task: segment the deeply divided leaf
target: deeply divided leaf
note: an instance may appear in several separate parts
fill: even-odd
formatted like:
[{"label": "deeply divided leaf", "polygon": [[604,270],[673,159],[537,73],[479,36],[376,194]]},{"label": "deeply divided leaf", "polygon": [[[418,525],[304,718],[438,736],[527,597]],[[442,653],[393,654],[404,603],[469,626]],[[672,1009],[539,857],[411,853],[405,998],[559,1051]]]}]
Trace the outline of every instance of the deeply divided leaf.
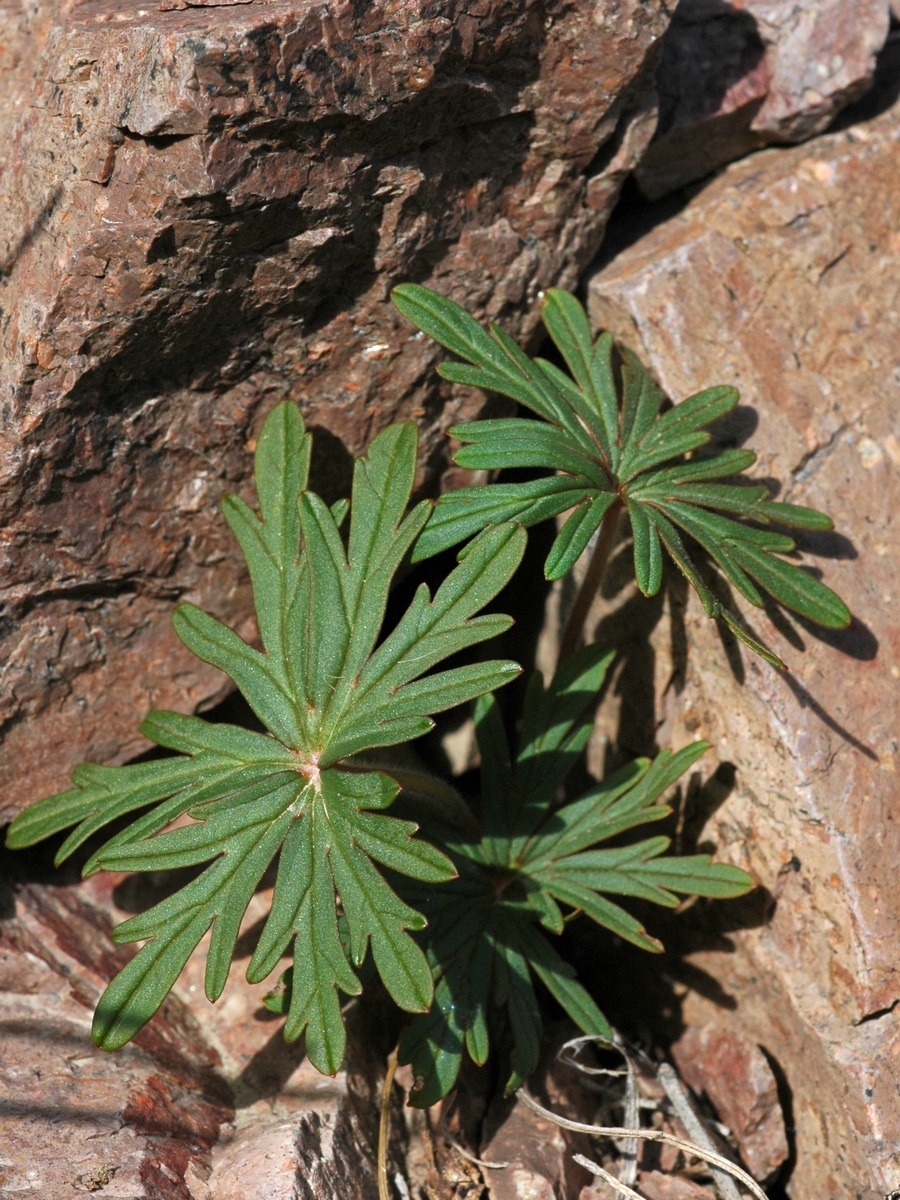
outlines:
[{"label": "deeply divided leaf", "polygon": [[[416,737],[431,727],[433,714],[493,690],[519,674],[515,662],[492,660],[434,671],[446,659],[508,629],[509,617],[481,613],[505,585],[522,559],[525,536],[521,526],[497,523],[447,577],[433,597],[423,585],[393,629],[382,629],[392,581],[429,517],[429,501],[408,510],[416,465],[417,435],[413,425],[394,425],[379,435],[355,468],[348,533],[341,531],[346,505],[329,508],[306,487],[311,442],[296,405],[285,403],[269,414],[258,440],[254,465],[259,512],[238,497],[227,497],[223,509],[249,567],[262,649],[250,645],[220,621],[190,604],[180,605],[172,621],[177,635],[198,657],[228,673],[268,731],[257,733],[173,713],[152,713],[142,731],[176,756],[119,768],[84,765],[72,773],[73,789],[35,804],[12,823],[8,845],[25,846],[74,825],[58,856],[63,860],[99,829],[144,810],[90,857],[85,870],[155,871],[195,867],[197,875],[166,899],[117,928],[116,941],[145,943],[101,997],[93,1026],[96,1043],[111,1050],[130,1040],[159,1008],[200,939],[210,933],[205,992],[214,1001],[225,986],[244,912],[271,864],[278,863],[272,907],[250,962],[247,976],[260,981],[293,952],[294,964],[285,1035],[293,1039],[305,1033],[310,1060],[323,1072],[337,1072],[345,1050],[341,998],[360,992],[360,970],[369,953],[388,992],[403,1010],[424,1012],[432,1002],[432,971],[413,933],[423,928],[423,913],[402,900],[384,872],[434,886],[456,874],[448,855],[417,837],[417,825],[385,814],[399,789],[392,779],[361,764],[356,754]],[[463,321],[456,335],[482,341]]]},{"label": "deeply divided leaf", "polygon": [[707,454],[711,424],[734,409],[740,397],[732,386],[713,386],[665,409],[665,396],[633,351],[616,348],[608,332],[593,339],[585,310],[571,294],[551,288],[544,298],[543,321],[570,374],[541,359],[531,361],[496,327],[486,332],[456,304],[417,285],[404,285],[393,292],[396,306],[425,332],[466,361],[441,366],[443,377],[510,396],[541,420],[499,419],[452,427],[451,435],[463,444],[454,457],[459,466],[493,472],[510,467],[535,469],[546,473],[527,482],[502,482],[448,493],[440,499],[415,550],[420,559],[463,541],[493,522],[513,519],[527,526],[571,512],[551,548],[544,569],[549,580],[565,575],[589,546],[603,521],[626,509],[632,529],[635,577],[641,591],[652,597],[662,585],[664,548],[698,593],[708,615],[722,620],[754,651],[780,667],[782,661],[759,642],[703,579],[695,547],[752,606],[764,606],[767,596],[809,620],[833,630],[848,626],[851,614],[839,597],[790,558],[795,543],[770,525],[816,530],[830,529],[830,519],[812,509],[770,500],[768,487],[719,482],[739,475],[755,461],[752,452],[739,449]]},{"label": "deeply divided leaf", "polygon": [[560,802],[560,791],[592,732],[594,707],[612,656],[593,645],[566,659],[547,687],[538,673],[529,682],[517,750],[511,750],[496,698],[484,695],[475,705],[474,716],[481,761],[481,836],[445,838],[442,845],[458,869],[458,878],[436,890],[405,882],[404,893],[428,918],[428,928],[420,935],[435,979],[435,1002],[429,1014],[413,1019],[400,1044],[400,1062],[411,1063],[416,1082],[411,1102],[424,1106],[438,1101],[454,1084],[466,1053],[477,1063],[483,1062],[494,1030],[505,1028],[512,1044],[508,1090],[517,1087],[537,1064],[541,1029],[536,979],[585,1033],[609,1036],[609,1022],[551,941],[568,919],[580,913],[642,949],[657,953],[662,947],[623,906],[609,897],[635,897],[671,907],[682,894],[722,898],[744,894],[753,884],[744,870],[698,855],[679,858],[667,855],[668,837],[653,837],[599,849],[599,844],[638,826],[655,823],[671,813],[663,797],[709,746],[702,742],[632,763],[573,801]]}]

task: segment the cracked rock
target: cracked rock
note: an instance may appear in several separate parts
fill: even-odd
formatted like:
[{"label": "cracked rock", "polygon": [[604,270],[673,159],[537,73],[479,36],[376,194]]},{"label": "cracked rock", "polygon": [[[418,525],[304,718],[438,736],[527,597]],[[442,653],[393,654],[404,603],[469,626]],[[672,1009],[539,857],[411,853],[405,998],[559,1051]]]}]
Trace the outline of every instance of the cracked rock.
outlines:
[{"label": "cracked rock", "polygon": [[389,287],[408,278],[432,285],[526,338],[537,320],[533,302],[542,286],[573,284],[595,252],[621,185],[650,138],[655,118],[652,78],[668,5],[627,0],[608,15],[584,0],[552,12],[542,0],[360,5],[349,0],[211,5],[192,3],[121,7],[116,0],[50,1],[0,13],[0,131],[7,149],[0,228],[0,725],[4,820],[28,802],[60,788],[78,760],[121,761],[145,748],[136,723],[153,706],[194,709],[222,695],[223,677],[182,650],[168,627],[173,601],[187,596],[231,623],[247,619],[249,590],[216,506],[226,490],[246,489],[252,441],[266,411],[284,397],[295,397],[320,437],[313,484],[332,500],[348,491],[350,460],[391,420],[416,417],[422,430],[422,489],[435,491],[446,460],[444,430],[481,408],[480,396],[450,392],[433,374],[442,351],[411,329],[389,305]]},{"label": "cracked rock", "polygon": [[897,524],[900,451],[896,427],[897,351],[900,323],[896,268],[900,219],[896,181],[900,112],[896,103],[878,116],[796,148],[762,151],[728,169],[680,212],[616,256],[590,283],[591,316],[635,348],[675,400],[716,383],[736,384],[744,407],[719,428],[723,444],[749,444],[760,453],[754,475],[782,481],[781,498],[829,511],[837,532],[799,539],[804,560],[845,598],[855,618],[849,630],[831,634],[780,612],[746,612],[750,624],[789,662],[785,675],[728,644],[690,596],[683,614],[679,587],[653,640],[658,663],[672,662],[668,642],[683,649],[656,691],[660,745],[706,737],[737,777],[695,820],[724,857],[749,868],[767,892],[672,924],[663,940],[682,955],[681,977],[694,987],[682,1001],[685,1021],[702,1026],[730,1005],[729,1028],[765,1048],[784,1071],[797,1147],[789,1188],[795,1200],[891,1190],[900,1175],[900,1101],[893,1083],[900,1056],[900,1025],[895,1011],[861,1024],[864,1015],[889,1009],[898,995],[897,947],[900,942],[900,823],[897,819],[898,722]]},{"label": "cracked rock", "polygon": [[660,116],[656,137],[637,167],[636,176],[644,195],[654,199],[705,176],[722,165],[766,144],[800,142],[822,131],[849,104],[863,95],[873,82],[877,56],[888,36],[889,12],[885,0],[821,0],[800,6],[791,0],[741,0],[732,4],[711,0],[682,0],[666,33],[659,76]]},{"label": "cracked rock", "polygon": [[688,1029],[672,1047],[672,1053],[682,1077],[698,1096],[705,1094],[713,1105],[719,1117],[735,1137],[744,1163],[755,1179],[765,1180],[771,1177],[788,1158],[789,1150],[775,1076],[762,1050],[751,1041],[721,1025]]},{"label": "cracked rock", "polygon": [[[260,1001],[272,982],[250,986],[243,975],[251,949],[241,940],[226,994],[218,1005],[209,1004],[203,993],[206,937],[157,1015],[127,1047],[114,1053],[101,1052],[90,1041],[91,1012],[106,983],[131,955],[132,947],[114,947],[109,936],[112,923],[158,900],[165,886],[157,878],[102,874],[73,887],[22,882],[14,894],[5,882],[0,890],[0,1195],[38,1194],[47,1200],[66,1200],[85,1191],[120,1200],[332,1200],[368,1200],[377,1194],[375,1172],[378,1114],[387,1048],[381,1033],[356,1006],[348,1013],[349,1065],[334,1078],[323,1077],[306,1061],[302,1044],[284,1044],[281,1023],[264,1010]],[[270,888],[253,897],[243,928],[250,928],[269,910]],[[5,862],[4,881],[22,870],[21,856]]]},{"label": "cracked rock", "polygon": [[36,1194],[51,1200],[92,1192],[124,1200],[194,1200],[184,1181],[188,1169],[208,1174],[212,1148],[235,1113],[230,1090],[219,1074],[220,1056],[203,1038],[198,1022],[177,998],[170,998],[139,1042],[112,1056],[93,1047],[90,1038],[91,1010],[111,972],[121,967],[130,955],[109,941],[110,920],[103,907],[76,890],[28,885],[17,893],[17,914],[0,926],[0,963],[4,969],[0,994],[0,1096],[0,1195]]}]

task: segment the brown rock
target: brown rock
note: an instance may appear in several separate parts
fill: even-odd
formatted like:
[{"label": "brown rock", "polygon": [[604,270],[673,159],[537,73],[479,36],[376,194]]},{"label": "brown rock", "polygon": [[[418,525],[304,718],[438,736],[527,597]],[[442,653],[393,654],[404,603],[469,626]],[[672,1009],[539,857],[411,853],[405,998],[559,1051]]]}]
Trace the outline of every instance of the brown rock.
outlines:
[{"label": "brown rock", "polygon": [[[756,475],[781,480],[781,497],[829,510],[839,533],[805,541],[826,581],[845,597],[856,619],[845,634],[829,634],[787,618],[751,614],[751,623],[787,657],[792,673],[784,675],[735,649],[723,655],[719,634],[690,599],[684,628],[673,627],[686,652],[654,717],[670,721],[659,741],[706,737],[737,770],[736,787],[705,828],[724,856],[751,869],[772,900],[732,909],[735,931],[712,937],[700,917],[681,921],[692,978],[704,980],[707,999],[692,991],[683,1005],[687,1023],[702,1024],[722,1015],[716,1003],[737,1004],[728,1026],[763,1047],[783,1071],[792,1095],[797,1157],[789,1188],[796,1200],[890,1190],[900,1176],[900,1104],[893,1081],[900,1056],[898,945],[900,826],[895,818],[898,725],[896,583],[899,442],[896,425],[898,196],[896,182],[900,111],[895,107],[870,121],[796,149],[765,151],[730,168],[675,217],[620,254],[591,284],[592,319],[632,343],[675,399],[714,383],[733,382],[760,423],[748,441],[761,453]],[[743,441],[746,420],[722,434]],[[729,923],[728,905],[708,920]]]},{"label": "brown rock", "polygon": [[[591,1177],[572,1157],[575,1153],[590,1155],[592,1147],[586,1135],[564,1129],[529,1108],[517,1096],[507,1100],[497,1097],[488,1111],[481,1153],[482,1160],[495,1165],[482,1168],[490,1200],[554,1200],[558,1197],[579,1196]],[[538,1068],[528,1085],[546,1109],[564,1118],[584,1123],[592,1122],[597,1097],[586,1089],[576,1070],[553,1057]],[[548,1047],[555,1043],[552,1035],[545,1040]]]},{"label": "brown rock", "polygon": [[762,1051],[751,1040],[720,1025],[688,1029],[672,1047],[672,1053],[682,1077],[698,1096],[705,1094],[736,1139],[744,1162],[752,1175],[759,1180],[769,1179],[787,1159],[789,1151],[775,1077]]},{"label": "brown rock", "polygon": [[390,285],[408,278],[428,282],[525,336],[537,318],[531,303],[544,285],[573,283],[596,249],[617,191],[652,133],[652,76],[667,5],[627,0],[607,16],[585,0],[551,14],[540,0],[361,5],[348,1],[121,7],[113,0],[77,5],[61,3],[3,13],[3,141],[7,149],[0,234],[3,381],[0,390],[0,630],[3,821],[28,801],[59,788],[77,760],[119,761],[144,748],[135,725],[150,705],[195,708],[222,695],[223,678],[182,651],[168,627],[172,601],[188,596],[228,620],[246,621],[250,597],[217,508],[222,492],[244,486],[250,466],[249,446],[265,411],[286,396],[296,397],[320,434],[315,483],[332,497],[347,491],[349,457],[394,418],[420,418],[424,485],[434,490],[444,457],[442,432],[482,400],[452,398],[433,376],[439,349],[411,330],[387,302]]},{"label": "brown rock", "polygon": [[361,1121],[342,1075],[340,1085],[320,1078],[317,1086],[310,1081],[306,1112],[294,1111],[288,1120],[271,1112],[259,1114],[245,1124],[215,1152],[212,1171],[207,1184],[209,1200],[285,1200],[318,1200],[339,1196],[343,1200],[368,1200],[377,1195],[376,1166],[377,1094],[370,1095],[372,1103],[368,1121]]},{"label": "brown rock", "polygon": [[664,38],[658,85],[660,99],[659,122],[655,137],[636,168],[635,177],[643,194],[653,200],[705,176],[724,164],[764,145],[767,139],[751,125],[765,100],[770,83],[765,48],[752,15],[744,9],[694,0],[681,1]]},{"label": "brown rock", "polygon": [[833,0],[800,6],[789,0],[682,0],[663,41],[663,56],[659,74],[660,116],[656,137],[639,164],[635,175],[644,194],[653,199],[710,174],[714,169],[766,144],[802,141],[822,131],[837,114],[871,86],[876,60],[888,33],[889,14],[884,0]]},{"label": "brown rock", "polygon": [[[272,983],[250,986],[239,967],[246,967],[250,947],[239,941],[235,967],[223,1000],[214,1006],[203,997],[204,941],[156,1017],[129,1047],[110,1055],[95,1049],[90,1040],[91,1011],[111,975],[126,962],[134,949],[110,944],[110,923],[160,898],[153,877],[97,876],[75,887],[26,884],[15,895],[15,915],[5,915],[0,929],[0,1195],[35,1191],[48,1200],[64,1200],[83,1191],[131,1200],[281,1200],[286,1196],[367,1200],[377,1194],[374,1165],[385,1052],[358,1007],[348,1014],[349,1064],[335,1079],[324,1078],[306,1061],[302,1045],[285,1045],[281,1024],[261,1007],[261,997]],[[245,927],[251,927],[267,911],[270,894],[260,893],[252,900]]]},{"label": "brown rock", "polygon": [[882,0],[821,0],[815,5],[799,7],[788,0],[750,0],[745,6],[755,19],[766,47],[770,82],[765,102],[753,120],[753,129],[775,142],[797,142],[823,131],[836,114],[866,91],[873,79],[876,56],[884,44],[889,28],[889,6]]}]

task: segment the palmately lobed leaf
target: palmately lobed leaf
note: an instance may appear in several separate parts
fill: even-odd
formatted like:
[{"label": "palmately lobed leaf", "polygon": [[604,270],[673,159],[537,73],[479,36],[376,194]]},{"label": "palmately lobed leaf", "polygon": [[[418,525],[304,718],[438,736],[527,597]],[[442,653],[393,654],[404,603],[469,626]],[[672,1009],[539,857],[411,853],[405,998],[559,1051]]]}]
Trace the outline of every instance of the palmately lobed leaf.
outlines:
[{"label": "palmately lobed leaf", "polygon": [[741,475],[756,459],[746,449],[705,454],[712,437],[709,426],[734,409],[740,396],[729,384],[708,388],[663,411],[665,396],[632,350],[616,348],[608,332],[593,338],[586,313],[575,297],[554,288],[545,293],[543,321],[570,374],[543,359],[530,360],[495,326],[486,332],[458,305],[417,285],[404,285],[392,293],[397,307],[425,332],[467,361],[440,366],[444,378],[505,394],[540,418],[479,421],[451,428],[451,435],[462,443],[454,457],[459,466],[490,471],[523,466],[548,473],[525,483],[494,483],[442,495],[415,549],[418,559],[448,549],[494,521],[513,520],[529,526],[572,510],[551,548],[544,569],[548,579],[562,578],[589,547],[604,523],[627,511],[632,531],[636,582],[643,594],[654,596],[662,585],[664,549],[697,592],[709,617],[721,619],[750,649],[780,668],[784,665],[712,591],[694,561],[696,544],[747,602],[762,608],[770,597],[801,616],[827,628],[842,629],[851,622],[849,610],[835,593],[784,555],[794,553],[794,540],[768,528],[773,522],[794,529],[827,530],[830,519],[812,509],[771,500],[768,487],[718,482]]},{"label": "palmately lobed leaf", "polygon": [[417,825],[385,814],[399,790],[393,779],[353,758],[360,752],[410,739],[431,728],[433,714],[466,702],[515,678],[521,668],[505,659],[435,671],[445,659],[509,628],[509,617],[481,612],[503,588],[521,561],[526,535],[520,526],[498,523],[453,568],[433,598],[424,586],[387,636],[382,629],[391,583],[429,518],[430,501],[409,508],[416,466],[417,430],[410,423],[392,426],[379,435],[355,466],[348,533],[342,531],[347,505],[328,506],[306,488],[311,443],[297,406],[286,402],[269,414],[256,444],[255,475],[259,512],[238,497],[227,497],[222,509],[248,563],[262,648],[249,645],[227,626],[192,604],[180,604],[173,617],[174,631],[197,656],[229,674],[267,730],[259,733],[175,713],[151,712],[141,730],[175,757],[117,768],[82,765],[72,773],[73,789],[28,808],[10,827],[8,845],[25,846],[75,825],[58,854],[61,861],[111,822],[134,818],[89,858],[85,870],[146,871],[201,867],[195,878],[156,906],[117,927],[117,942],[146,942],[102,995],[95,1018],[94,1039],[107,1050],[124,1045],[157,1011],[201,938],[210,932],[205,992],[214,1001],[224,989],[244,913],[270,864],[279,862],[273,904],[247,972],[254,981],[263,979],[293,947],[294,965],[285,1036],[306,1035],[309,1058],[324,1072],[338,1071],[345,1047],[341,997],[359,993],[361,967],[369,954],[394,1002],[407,1011],[424,1011],[433,1000],[432,970],[413,935],[425,924],[421,912],[402,900],[385,875],[410,877],[431,888],[454,877],[455,866],[443,852],[417,837]]},{"label": "palmately lobed leaf", "polygon": [[613,655],[593,644],[565,660],[547,686],[538,672],[529,681],[517,749],[511,749],[496,698],[486,694],[473,707],[481,763],[481,836],[469,833],[441,840],[459,876],[436,892],[412,881],[403,885],[404,894],[428,917],[428,928],[420,934],[435,980],[435,1002],[429,1014],[414,1018],[400,1041],[399,1062],[410,1064],[417,1081],[410,1103],[423,1106],[437,1102],[454,1086],[466,1052],[477,1063],[484,1062],[492,1026],[505,1022],[514,1044],[507,1091],[518,1086],[537,1065],[542,1019],[534,984],[537,979],[584,1033],[609,1036],[610,1027],[599,1007],[552,944],[568,918],[581,914],[642,949],[659,954],[663,948],[631,914],[608,896],[633,896],[672,908],[685,893],[726,899],[745,893],[754,885],[749,875],[732,865],[711,862],[707,854],[679,858],[666,855],[670,839],[662,836],[602,849],[599,844],[636,826],[654,823],[672,812],[662,798],[710,746],[703,741],[629,764],[574,801],[560,802],[560,789],[584,748],[593,728],[593,710]]}]

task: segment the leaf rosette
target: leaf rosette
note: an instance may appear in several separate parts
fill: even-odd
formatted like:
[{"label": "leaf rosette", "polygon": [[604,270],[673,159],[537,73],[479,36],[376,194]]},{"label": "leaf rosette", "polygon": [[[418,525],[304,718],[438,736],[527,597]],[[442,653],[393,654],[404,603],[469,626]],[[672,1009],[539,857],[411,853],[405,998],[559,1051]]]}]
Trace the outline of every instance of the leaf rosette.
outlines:
[{"label": "leaf rosette", "polygon": [[326,506],[307,486],[311,439],[295,404],[283,403],[268,416],[258,440],[254,465],[259,514],[237,496],[226,497],[222,508],[249,567],[261,650],[192,604],[180,604],[172,618],[176,634],[195,655],[230,675],[268,734],[170,712],[150,713],[141,732],[175,756],[118,768],[83,764],[72,773],[73,789],[42,801],[22,813],[9,829],[8,846],[22,848],[74,825],[56,857],[61,862],[106,825],[144,808],[148,810],[91,856],[84,870],[155,871],[208,864],[191,882],[149,910],[126,921],[113,934],[117,942],[146,942],[100,997],[92,1031],[97,1045],[113,1050],[129,1041],[157,1011],[201,938],[211,929],[205,979],[206,995],[215,1001],[225,986],[242,918],[270,863],[279,859],[272,906],[246,973],[252,982],[266,978],[294,943],[293,984],[285,1034],[291,1040],[305,1032],[308,1057],[322,1072],[336,1073],[346,1050],[340,997],[360,992],[359,970],[369,952],[393,1001],[409,1012],[425,1011],[433,999],[432,972],[412,932],[423,929],[426,920],[391,888],[381,868],[432,886],[455,875],[447,855],[416,836],[416,824],[384,814],[399,790],[392,777],[364,767],[358,754],[413,739],[431,728],[433,714],[473,699],[515,678],[521,668],[509,660],[494,660],[434,671],[450,655],[505,632],[512,619],[480,612],[506,584],[521,560],[526,534],[511,523],[490,529],[431,595],[423,584],[391,631],[382,631],[392,580],[430,517],[431,501],[408,508],[416,465],[417,431],[412,423],[392,426],[379,435],[355,466],[347,538],[341,535],[349,505]]}]

